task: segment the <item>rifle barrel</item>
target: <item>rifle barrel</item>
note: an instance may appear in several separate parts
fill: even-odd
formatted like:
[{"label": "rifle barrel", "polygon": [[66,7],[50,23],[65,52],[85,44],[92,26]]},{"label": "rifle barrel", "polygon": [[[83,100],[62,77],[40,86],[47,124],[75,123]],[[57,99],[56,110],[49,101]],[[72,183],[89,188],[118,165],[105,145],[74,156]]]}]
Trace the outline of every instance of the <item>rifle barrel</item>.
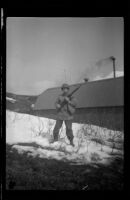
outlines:
[{"label": "rifle barrel", "polygon": [[71,97],[81,86],[80,84],[80,86],[74,89],[68,96],[69,97]]}]

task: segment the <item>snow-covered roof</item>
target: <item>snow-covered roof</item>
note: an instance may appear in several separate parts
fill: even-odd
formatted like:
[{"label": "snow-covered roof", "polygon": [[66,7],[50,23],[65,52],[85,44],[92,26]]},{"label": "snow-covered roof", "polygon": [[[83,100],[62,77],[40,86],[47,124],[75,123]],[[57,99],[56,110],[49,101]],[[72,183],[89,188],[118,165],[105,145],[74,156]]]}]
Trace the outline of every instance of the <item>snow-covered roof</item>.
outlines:
[{"label": "snow-covered roof", "polygon": [[[99,75],[93,78],[92,81],[100,80],[113,78],[114,74],[113,76],[113,72],[111,72],[111,73],[104,77],[99,76]],[[115,74],[116,78],[119,77],[123,77],[124,76],[124,72],[122,71],[116,71]]]},{"label": "snow-covered roof", "polygon": [[[124,102],[123,101],[123,95],[124,91],[123,90],[124,79],[123,77],[120,77],[116,78],[112,78],[110,79],[93,81],[85,83],[82,83],[82,85],[80,88],[74,95],[76,98],[78,103],[77,108],[103,107],[118,106],[123,106]],[[55,109],[55,102],[57,98],[61,93],[61,88],[59,87],[55,88],[52,88],[48,89],[41,94],[38,98],[35,104],[34,109],[35,110],[54,109]],[[70,86],[70,92],[79,85],[77,84]]]}]

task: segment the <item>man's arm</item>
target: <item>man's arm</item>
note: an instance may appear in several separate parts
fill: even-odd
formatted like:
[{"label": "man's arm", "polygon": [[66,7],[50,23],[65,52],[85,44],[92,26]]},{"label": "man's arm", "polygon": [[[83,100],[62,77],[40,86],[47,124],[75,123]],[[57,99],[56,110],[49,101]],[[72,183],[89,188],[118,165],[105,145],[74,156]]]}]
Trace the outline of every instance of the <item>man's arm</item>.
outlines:
[{"label": "man's arm", "polygon": [[73,97],[71,98],[65,97],[65,99],[69,105],[73,106],[71,107],[76,107],[77,106],[77,102],[75,98]]},{"label": "man's arm", "polygon": [[56,108],[58,109],[62,107],[62,103],[63,103],[65,98],[63,96],[59,96],[55,103]]},{"label": "man's arm", "polygon": [[68,108],[69,113],[74,114],[76,109],[77,104],[77,100],[73,97],[69,100],[68,104],[67,108]]},{"label": "man's arm", "polygon": [[60,103],[60,99],[59,96],[55,103],[56,110],[57,108],[58,110],[61,106]]},{"label": "man's arm", "polygon": [[74,98],[73,97],[71,101],[70,99],[69,105],[70,105],[75,108],[76,108],[77,104],[77,100]]}]

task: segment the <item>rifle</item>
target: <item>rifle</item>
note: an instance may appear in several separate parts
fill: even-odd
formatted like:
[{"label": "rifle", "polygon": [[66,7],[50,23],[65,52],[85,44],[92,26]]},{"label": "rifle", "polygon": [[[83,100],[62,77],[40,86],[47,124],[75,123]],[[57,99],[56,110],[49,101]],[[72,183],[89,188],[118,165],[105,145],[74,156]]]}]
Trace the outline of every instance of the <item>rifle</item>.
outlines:
[{"label": "rifle", "polygon": [[[82,84],[81,84],[76,88],[71,92],[71,93],[66,96],[66,97],[71,98],[74,93],[80,88]],[[64,100],[61,104],[60,110],[65,104],[67,104],[66,100],[65,102]]]}]

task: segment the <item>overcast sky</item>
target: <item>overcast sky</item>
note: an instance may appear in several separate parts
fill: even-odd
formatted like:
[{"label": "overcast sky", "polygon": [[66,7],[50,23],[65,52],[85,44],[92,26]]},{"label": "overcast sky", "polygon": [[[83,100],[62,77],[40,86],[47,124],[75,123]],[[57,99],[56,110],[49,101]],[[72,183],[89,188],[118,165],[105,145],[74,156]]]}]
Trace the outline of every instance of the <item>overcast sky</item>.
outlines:
[{"label": "overcast sky", "polygon": [[50,87],[60,86],[62,83],[67,82],[70,84],[81,82],[86,77],[90,78],[90,80],[96,77],[100,77],[106,76],[112,72],[112,63],[99,68],[94,64],[101,59],[113,56],[116,58],[116,71],[123,71],[123,66],[124,32],[123,18],[118,17],[110,18],[59,18],[14,18],[7,18],[7,92],[12,92],[18,94],[22,94],[35,95],[39,94],[47,88]]}]

